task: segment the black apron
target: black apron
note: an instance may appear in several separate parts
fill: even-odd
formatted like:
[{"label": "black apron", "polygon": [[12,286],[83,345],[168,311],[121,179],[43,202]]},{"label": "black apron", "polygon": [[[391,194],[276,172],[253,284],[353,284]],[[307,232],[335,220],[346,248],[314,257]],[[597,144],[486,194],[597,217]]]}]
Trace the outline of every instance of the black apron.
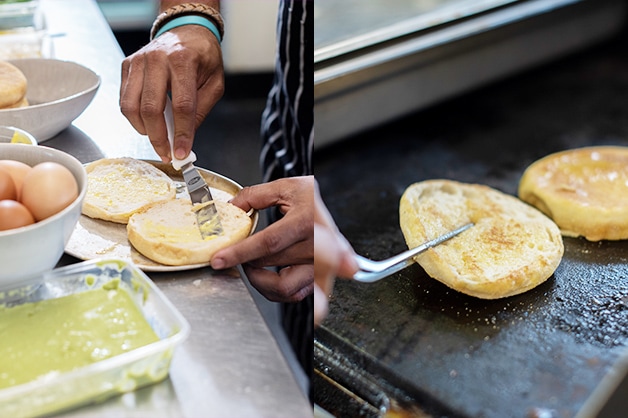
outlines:
[{"label": "black apron", "polygon": [[[262,149],[260,155],[260,162],[264,182],[286,177],[312,175],[312,153],[314,136],[313,127],[313,78],[314,0],[280,0],[277,27],[277,44],[275,73],[273,85],[269,93],[261,124]],[[298,359],[311,382],[313,366],[313,294],[299,303],[282,303],[282,324]],[[269,222],[276,221],[281,215],[277,209],[269,212]]]}]

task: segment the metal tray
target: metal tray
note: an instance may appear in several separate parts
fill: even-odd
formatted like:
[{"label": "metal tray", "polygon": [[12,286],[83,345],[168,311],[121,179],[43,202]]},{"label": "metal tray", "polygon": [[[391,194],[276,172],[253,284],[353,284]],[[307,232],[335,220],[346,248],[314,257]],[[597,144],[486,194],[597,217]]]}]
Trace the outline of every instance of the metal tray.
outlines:
[{"label": "metal tray", "polygon": [[[88,260],[106,257],[112,257],[129,261],[144,271],[151,272],[165,272],[189,270],[209,266],[209,262],[198,264],[175,266],[163,265],[147,258],[134,249],[127,239],[126,225],[90,218],[82,214],[65,249],[66,253],[82,260]],[[218,200],[227,201],[241,190],[242,186],[230,179],[214,172],[198,167],[199,172],[210,188],[214,199]],[[165,173],[177,183],[177,198],[189,198],[181,172],[173,169],[171,165],[153,161],[146,161]],[[258,212],[253,210],[249,214],[252,220],[251,235],[256,230],[258,219]]]},{"label": "metal tray", "polygon": [[[29,417],[47,415],[84,404],[98,401],[161,381],[167,376],[175,347],[186,339],[190,329],[189,324],[157,287],[140,269],[128,262],[115,259],[103,259],[84,262],[56,269],[44,274],[37,285],[19,288],[0,293],[0,305],[11,306],[57,298],[98,288],[111,281],[119,281],[118,287],[128,292],[160,339],[156,342],[57,376],[53,379],[37,380],[0,390],[0,417]],[[14,338],[3,334],[2,338]]]}]

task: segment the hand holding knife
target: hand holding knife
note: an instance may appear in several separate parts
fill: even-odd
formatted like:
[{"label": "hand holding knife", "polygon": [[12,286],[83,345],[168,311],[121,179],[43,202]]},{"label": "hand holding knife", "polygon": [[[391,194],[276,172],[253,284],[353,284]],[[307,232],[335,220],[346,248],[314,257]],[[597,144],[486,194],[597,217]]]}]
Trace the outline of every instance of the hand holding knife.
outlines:
[{"label": "hand holding knife", "polygon": [[168,139],[170,143],[173,168],[182,172],[191,200],[193,205],[200,204],[204,205],[196,211],[197,220],[200,232],[203,239],[217,235],[221,235],[223,231],[219,216],[210,191],[207,184],[193,164],[196,160],[196,155],[192,150],[184,160],[177,159],[174,155],[174,121],[171,98],[167,96],[166,106],[164,112],[168,135]]}]

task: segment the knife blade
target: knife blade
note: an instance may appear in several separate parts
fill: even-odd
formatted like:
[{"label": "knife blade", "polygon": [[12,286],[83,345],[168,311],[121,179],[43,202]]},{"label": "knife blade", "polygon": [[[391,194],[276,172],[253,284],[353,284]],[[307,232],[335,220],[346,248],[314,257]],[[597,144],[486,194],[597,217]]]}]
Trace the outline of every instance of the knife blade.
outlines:
[{"label": "knife blade", "polygon": [[172,160],[172,165],[176,170],[181,171],[185,182],[193,205],[201,205],[199,209],[195,207],[195,212],[200,233],[203,239],[217,235],[221,235],[223,232],[222,224],[209,188],[207,184],[193,163],[196,161],[196,155],[192,150],[184,160],[175,159],[174,154],[174,122],[171,98],[167,97],[166,105],[164,113],[171,150]]}]

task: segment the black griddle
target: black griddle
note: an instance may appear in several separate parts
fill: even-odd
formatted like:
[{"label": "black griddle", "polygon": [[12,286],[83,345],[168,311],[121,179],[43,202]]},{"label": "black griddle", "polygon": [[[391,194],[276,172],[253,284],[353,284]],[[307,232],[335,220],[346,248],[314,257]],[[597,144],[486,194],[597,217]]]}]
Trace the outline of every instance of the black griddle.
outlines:
[{"label": "black griddle", "polygon": [[[380,282],[369,284],[337,279],[330,305],[330,315],[316,332],[314,401],[336,416],[382,416],[521,417],[574,417],[628,346],[628,241],[589,242],[581,238],[564,238],[565,255],[554,275],[542,285],[521,295],[498,300],[479,300],[456,292],[429,277],[417,264]],[[590,145],[628,145],[628,59],[625,33],[618,39],[556,63],[482,89],[315,152],[315,170],[323,198],[340,229],[359,254],[378,260],[407,249],[399,227],[398,205],[402,192],[413,182],[437,178],[485,184],[515,196],[519,179],[528,164],[550,153]]]}]

